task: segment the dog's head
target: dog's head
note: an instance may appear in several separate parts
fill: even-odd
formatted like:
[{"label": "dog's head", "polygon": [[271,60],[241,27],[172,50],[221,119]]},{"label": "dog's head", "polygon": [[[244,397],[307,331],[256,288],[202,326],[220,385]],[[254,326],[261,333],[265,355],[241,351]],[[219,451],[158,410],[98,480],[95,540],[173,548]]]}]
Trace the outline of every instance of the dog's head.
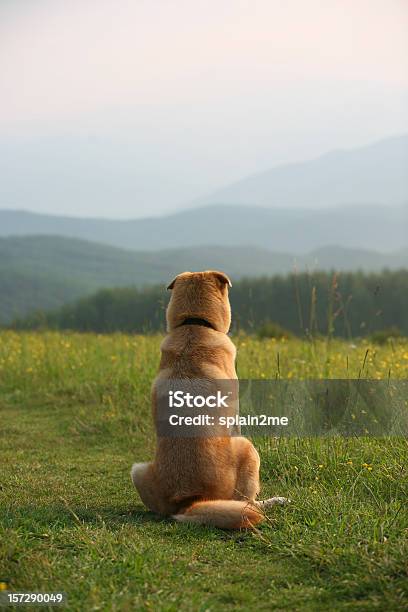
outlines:
[{"label": "dog's head", "polygon": [[226,274],[218,271],[205,271],[203,272],[185,272],[179,275],[166,287],[173,292],[166,312],[167,326],[168,332],[179,326],[189,319],[200,319],[208,323],[211,328],[227,334],[231,323],[231,312],[227,288],[231,286],[231,282]]}]

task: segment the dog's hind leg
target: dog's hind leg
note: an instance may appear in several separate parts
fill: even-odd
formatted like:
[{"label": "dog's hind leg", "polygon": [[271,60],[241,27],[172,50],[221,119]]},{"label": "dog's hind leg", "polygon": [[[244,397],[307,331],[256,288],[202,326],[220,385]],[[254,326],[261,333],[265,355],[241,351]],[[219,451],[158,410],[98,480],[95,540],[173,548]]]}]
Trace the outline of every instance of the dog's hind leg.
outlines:
[{"label": "dog's hind leg", "polygon": [[157,484],[154,472],[153,463],[149,462],[144,463],[134,463],[131,469],[131,478],[134,485],[138,492],[143,503],[153,512],[160,512],[158,495],[159,497],[159,488]]},{"label": "dog's hind leg", "polygon": [[236,437],[231,439],[234,447],[235,455],[237,462],[237,474],[234,493],[232,499],[239,500],[247,500],[254,501],[260,490],[259,475],[260,460],[258,452],[248,439],[241,437]]},{"label": "dog's hind leg", "polygon": [[260,460],[258,452],[249,440],[245,438],[238,437],[233,439],[233,443],[236,448],[238,463],[237,477],[233,499],[239,500],[246,499],[254,504],[261,511],[276,505],[285,505],[291,501],[284,497],[274,497],[264,500],[256,500],[256,496],[258,495],[260,490],[259,475]]},{"label": "dog's hind leg", "polygon": [[131,477],[134,485],[138,490],[138,485],[142,483],[145,476],[149,468],[153,464],[150,462],[146,462],[142,463],[134,463],[131,469]]}]

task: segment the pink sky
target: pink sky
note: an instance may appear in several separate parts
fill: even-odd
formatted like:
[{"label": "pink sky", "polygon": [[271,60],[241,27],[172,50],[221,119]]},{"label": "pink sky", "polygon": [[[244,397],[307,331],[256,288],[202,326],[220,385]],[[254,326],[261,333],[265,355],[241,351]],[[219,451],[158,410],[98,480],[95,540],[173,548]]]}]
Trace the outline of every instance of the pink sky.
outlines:
[{"label": "pink sky", "polygon": [[[102,138],[128,143],[132,158],[143,157],[146,168],[139,179],[142,192],[155,195],[155,183],[173,183],[174,193],[167,198],[170,207],[238,178],[281,162],[307,158],[339,146],[355,146],[408,129],[408,2],[404,0],[326,0],[174,1],[40,0],[4,0],[0,6],[0,131],[13,143],[21,143],[21,135],[33,134],[33,138],[55,137],[89,131]],[[157,192],[160,210],[166,204]],[[117,214],[129,214],[126,207]]]}]

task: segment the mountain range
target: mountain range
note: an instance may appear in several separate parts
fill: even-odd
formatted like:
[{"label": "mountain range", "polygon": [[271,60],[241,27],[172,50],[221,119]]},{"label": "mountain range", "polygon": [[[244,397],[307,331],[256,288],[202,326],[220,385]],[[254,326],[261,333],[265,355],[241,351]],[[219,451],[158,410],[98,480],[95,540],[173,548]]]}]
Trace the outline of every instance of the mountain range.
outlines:
[{"label": "mountain range", "polygon": [[[408,134],[349,151],[334,151],[311,161],[281,166],[245,179],[198,200],[188,208],[166,216],[123,220],[46,215],[20,210],[0,209],[0,322],[5,322],[39,308],[50,309],[89,294],[102,287],[141,286],[167,282],[180,271],[213,268],[223,269],[234,279],[253,276],[284,274],[294,269],[345,270],[377,271],[386,268],[408,268]],[[18,204],[3,194],[1,206]]]},{"label": "mountain range", "polygon": [[269,170],[250,176],[216,191],[208,196],[199,199],[200,205],[226,203],[275,207],[331,208],[344,205],[365,205],[374,203],[392,205],[408,202],[408,134],[381,140],[367,146],[351,149],[335,150],[311,160],[277,166]]},{"label": "mountain range", "polygon": [[217,245],[230,246],[255,246],[275,251],[304,254],[312,250],[334,244],[349,248],[360,248],[379,251],[391,251],[408,246],[408,135],[386,139],[359,149],[332,152],[310,161],[276,167],[238,182],[197,201],[193,206],[166,216],[123,220],[96,218],[80,218],[39,214],[15,209],[19,203],[2,196],[2,207],[11,202],[13,210],[6,209],[0,210],[0,236],[45,234],[63,236],[97,242],[125,249],[149,251],[176,248]]},{"label": "mountain range", "polygon": [[329,210],[300,210],[268,209],[243,206],[214,205],[180,212],[164,217],[128,220],[88,219],[43,215],[22,211],[0,211],[0,236],[27,235],[36,235],[40,234],[62,236],[97,242],[125,249],[149,251],[217,245],[230,246],[254,246],[274,251],[302,254],[333,244],[338,244],[345,248],[358,248],[380,251],[392,251],[406,247],[408,243],[408,205],[391,207],[382,206],[372,207],[358,206],[337,208]]}]

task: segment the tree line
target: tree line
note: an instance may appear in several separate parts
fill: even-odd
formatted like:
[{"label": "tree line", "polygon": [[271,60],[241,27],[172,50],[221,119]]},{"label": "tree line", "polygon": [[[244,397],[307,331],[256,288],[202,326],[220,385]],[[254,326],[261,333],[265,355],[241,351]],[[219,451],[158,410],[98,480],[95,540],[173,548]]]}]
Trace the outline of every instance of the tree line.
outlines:
[{"label": "tree line", "polygon": [[[267,278],[250,278],[234,283],[230,295],[233,317],[232,331],[254,332],[267,322],[274,322],[296,335],[335,335],[349,338],[363,336],[391,327],[398,328],[404,335],[408,335],[408,270],[365,274],[360,272],[346,273],[328,273],[324,272],[292,274]],[[38,312],[26,318],[15,320],[11,326],[18,329],[36,329],[41,327],[105,333],[120,331],[132,333],[147,333],[165,330],[165,309],[170,295],[162,286],[142,289],[130,288],[105,289],[52,312]]]}]

